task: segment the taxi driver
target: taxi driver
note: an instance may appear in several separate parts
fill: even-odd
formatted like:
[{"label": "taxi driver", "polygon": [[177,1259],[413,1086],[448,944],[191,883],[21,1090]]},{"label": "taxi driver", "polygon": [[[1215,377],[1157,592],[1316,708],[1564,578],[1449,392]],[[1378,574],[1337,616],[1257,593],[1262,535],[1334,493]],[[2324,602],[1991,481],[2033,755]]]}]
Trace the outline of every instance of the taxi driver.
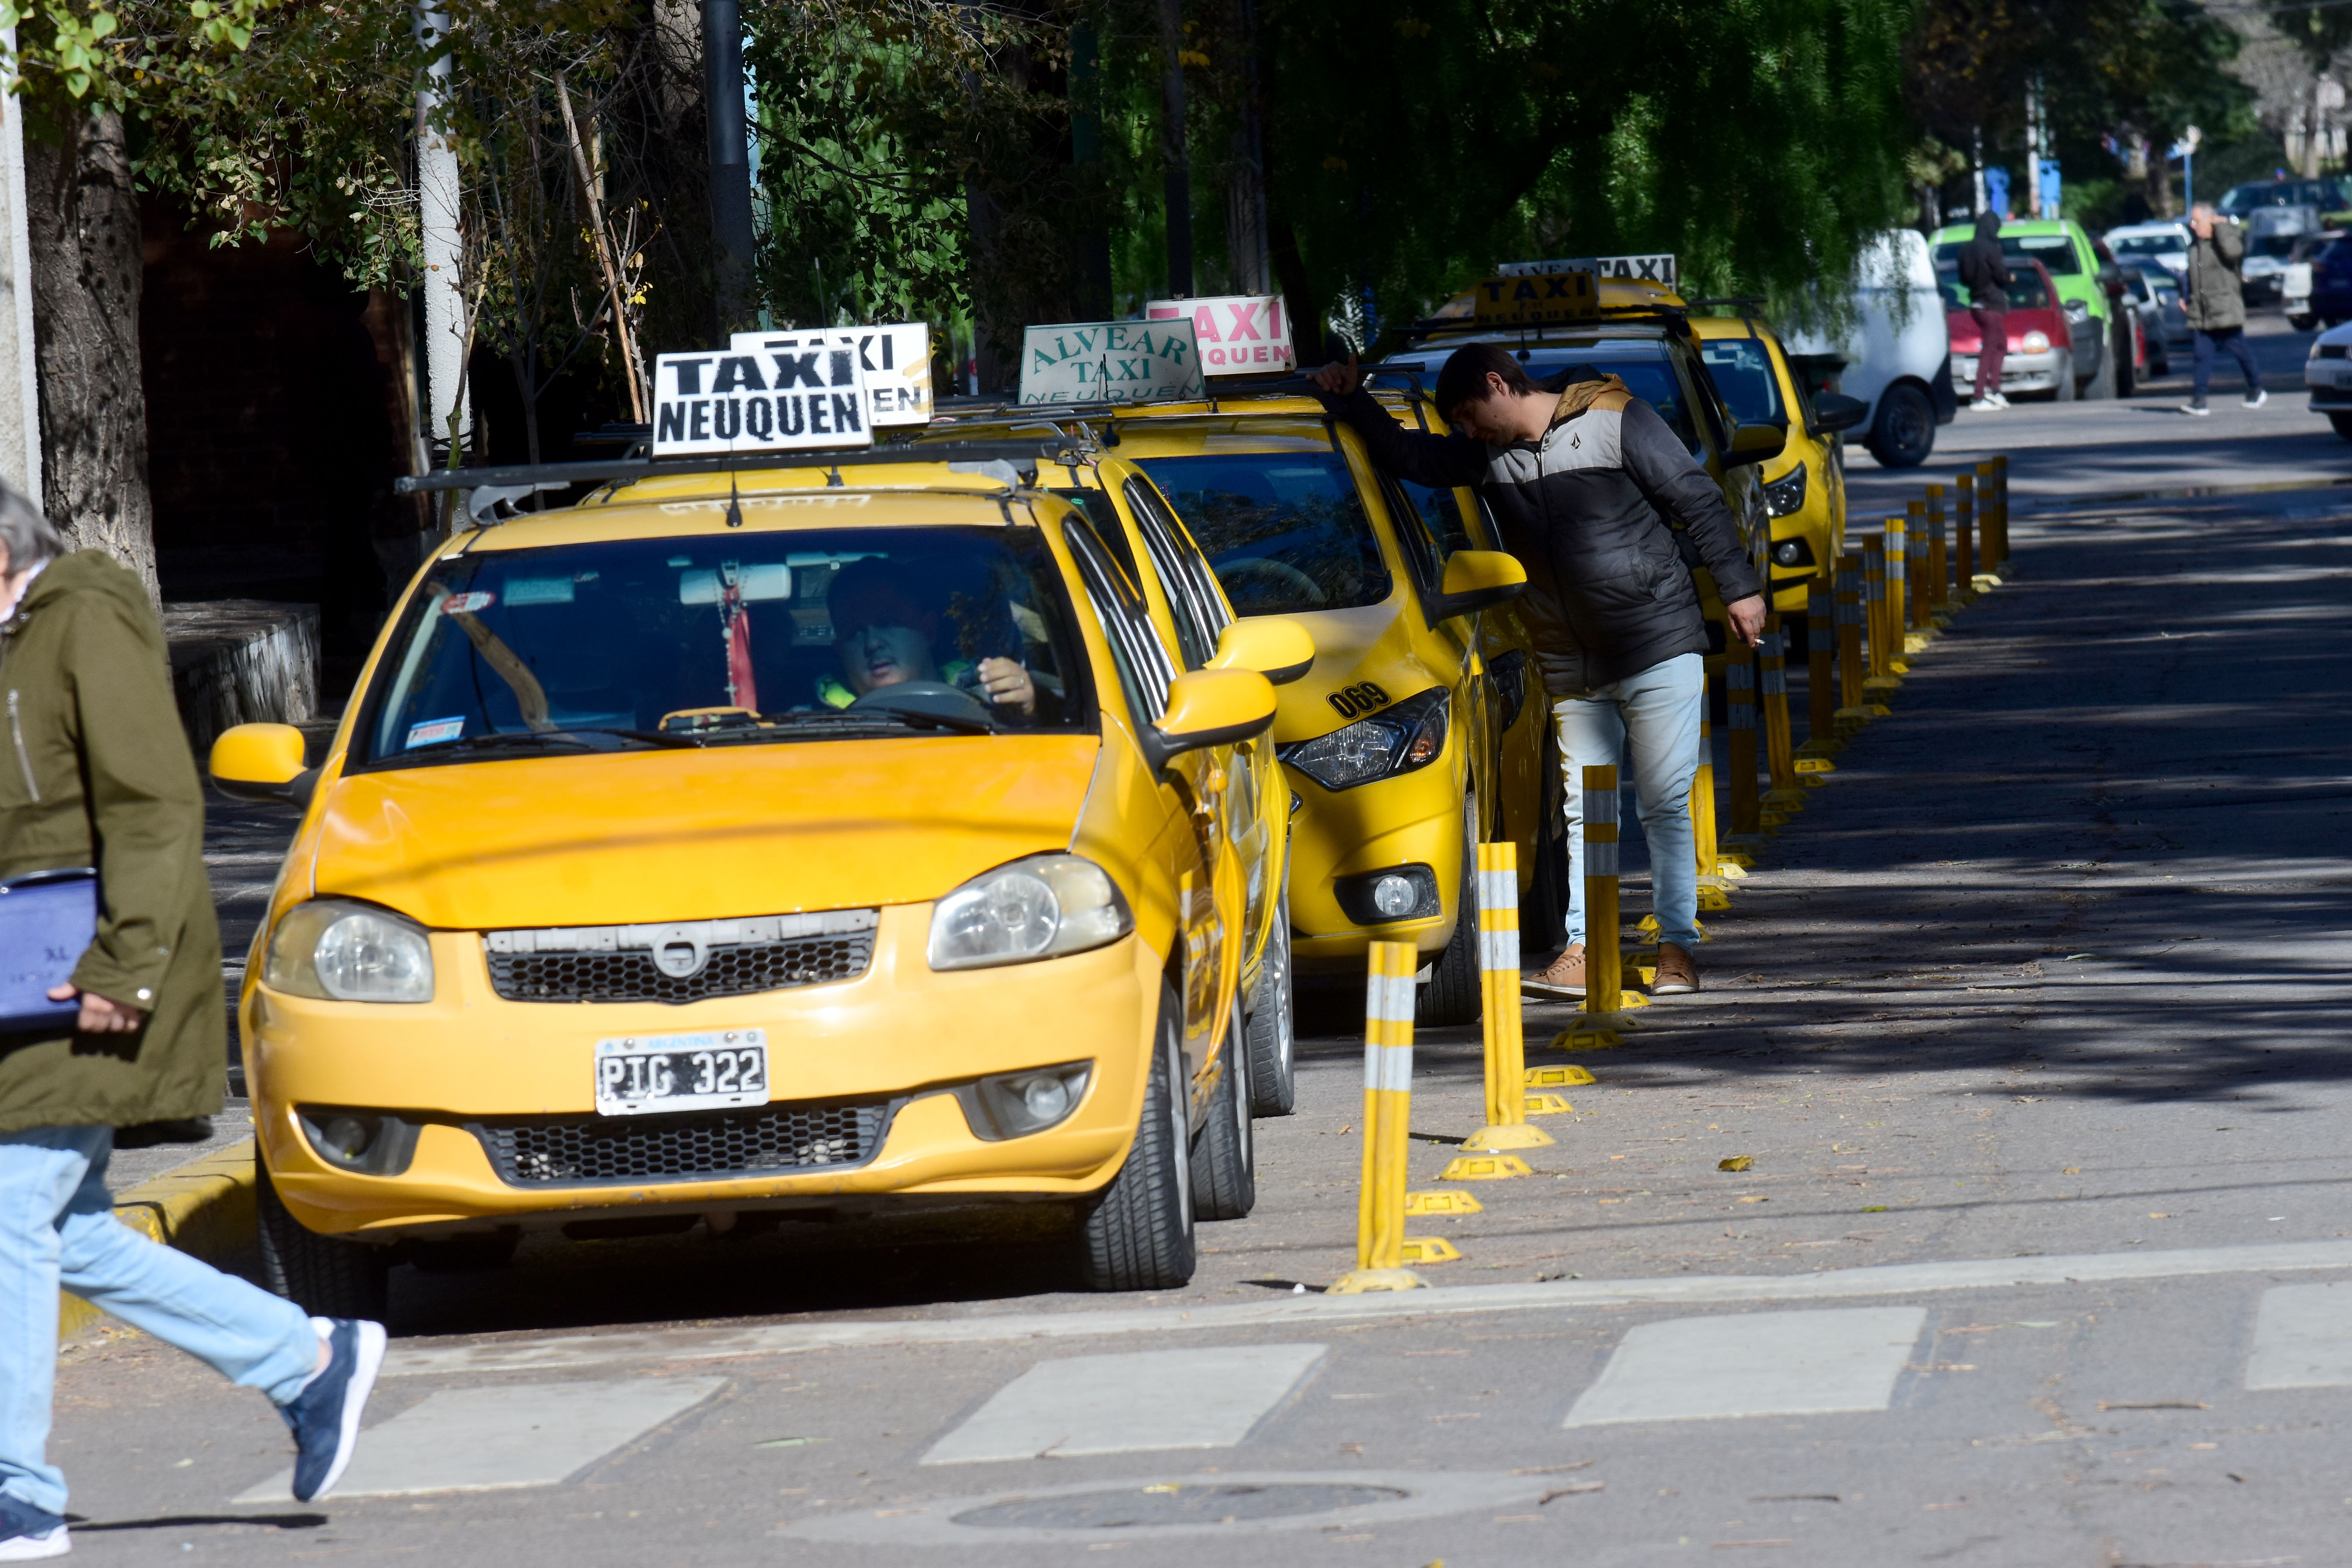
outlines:
[{"label": "taxi driver", "polygon": [[835,579],[828,596],[836,657],[851,701],[877,689],[910,681],[940,682],[975,690],[992,705],[1025,718],[1035,713],[1037,691],[1027,669],[1013,658],[938,658],[936,642],[948,617],[936,605],[941,595],[920,574],[877,558],[851,563]]}]

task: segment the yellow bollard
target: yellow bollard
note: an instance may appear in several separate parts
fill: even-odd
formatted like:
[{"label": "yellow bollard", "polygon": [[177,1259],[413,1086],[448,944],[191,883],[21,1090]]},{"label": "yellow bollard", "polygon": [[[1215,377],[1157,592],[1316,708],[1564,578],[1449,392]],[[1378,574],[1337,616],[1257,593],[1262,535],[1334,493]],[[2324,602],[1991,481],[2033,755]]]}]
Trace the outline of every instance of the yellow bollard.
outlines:
[{"label": "yellow bollard", "polygon": [[1748,845],[1762,830],[1761,812],[1757,785],[1757,740],[1754,699],[1754,668],[1751,651],[1735,640],[1725,658],[1728,732],[1727,764],[1730,773],[1727,782],[1731,839]]},{"label": "yellow bollard", "polygon": [[1551,1136],[1526,1122],[1528,1113],[1550,1114],[1571,1109],[1556,1095],[1530,1095],[1526,1091],[1516,844],[1508,841],[1478,845],[1479,926],[1486,1125],[1462,1144],[1465,1152],[1486,1153],[1552,1144]]},{"label": "yellow bollard", "polygon": [[1778,612],[1767,612],[1766,629],[1759,646],[1759,685],[1767,767],[1772,787],[1762,800],[1762,820],[1770,826],[1773,813],[1784,815],[1803,810],[1806,799],[1795,774],[1791,715],[1787,693],[1785,639]]},{"label": "yellow bollard", "polygon": [[1966,605],[1971,597],[1974,571],[1973,540],[1975,510],[1974,476],[1970,472],[1956,475],[1955,521],[1955,582],[1953,595],[1956,604]]},{"label": "yellow bollard", "polygon": [[1928,575],[1925,558],[1928,534],[1926,500],[1908,501],[1905,537],[1905,625],[1912,631],[1923,630],[1928,624]]},{"label": "yellow bollard", "polygon": [[1886,637],[1884,623],[1887,584],[1885,535],[1878,533],[1864,535],[1864,625],[1866,642],[1866,670],[1864,685],[1866,693],[1870,679],[1885,676]]},{"label": "yellow bollard", "polygon": [[1799,750],[1798,765],[1800,773],[1824,773],[1834,770],[1827,758],[1841,747],[1834,735],[1836,709],[1840,704],[1835,666],[1837,636],[1834,596],[1826,575],[1809,585],[1807,608],[1809,725],[1808,742]]},{"label": "yellow bollard", "polygon": [[1836,626],[1840,717],[1868,718],[1858,711],[1864,700],[1863,641],[1864,626],[1864,574],[1863,556],[1846,553],[1836,559]]},{"label": "yellow bollard", "polygon": [[[1618,770],[1614,765],[1587,765],[1582,770],[1582,828],[1584,839],[1586,1014],[1611,1014],[1620,1009],[1622,985],[1619,833],[1620,802]],[[1750,795],[1753,792],[1753,735],[1751,712],[1749,737]],[[1735,752],[1738,731],[1734,730]],[[1739,709],[1734,708],[1735,725]]]},{"label": "yellow bollard", "polygon": [[1403,1267],[1405,1206],[1416,952],[1411,943],[1373,942],[1369,947],[1362,1145],[1357,1268],[1329,1288],[1329,1293],[1345,1294],[1423,1288],[1425,1283]]},{"label": "yellow bollard", "polygon": [[1703,695],[1700,711],[1700,732],[1698,760],[1689,795],[1689,810],[1693,824],[1697,870],[1702,879],[1719,876],[1721,870],[1714,795],[1715,787],[1711,725],[1706,700]]},{"label": "yellow bollard", "polygon": [[1927,600],[1930,621],[1941,624],[1949,598],[1948,579],[1949,563],[1948,549],[1943,485],[1931,484],[1927,487],[1927,507],[1928,528],[1927,556],[1928,595]]}]

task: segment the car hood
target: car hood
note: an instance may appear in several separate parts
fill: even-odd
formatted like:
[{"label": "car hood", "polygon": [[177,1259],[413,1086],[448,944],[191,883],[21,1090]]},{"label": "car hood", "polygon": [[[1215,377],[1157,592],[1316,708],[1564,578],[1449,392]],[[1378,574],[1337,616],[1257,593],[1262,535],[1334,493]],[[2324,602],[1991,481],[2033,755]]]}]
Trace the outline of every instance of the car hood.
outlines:
[{"label": "car hood", "polygon": [[1318,654],[1307,675],[1277,689],[1277,710],[1273,734],[1282,743],[1315,739],[1407,697],[1447,682],[1449,678],[1417,656],[1405,616],[1418,614],[1418,607],[1393,595],[1388,602],[1357,608],[1299,613],[1285,616],[1308,632]]},{"label": "car hood", "polygon": [[436,929],[467,929],[672,921],[926,901],[1004,860],[1068,847],[1100,749],[1097,736],[1055,735],[784,742],[719,749],[522,759],[371,772],[336,781],[324,801],[311,868],[316,891],[381,902]]}]

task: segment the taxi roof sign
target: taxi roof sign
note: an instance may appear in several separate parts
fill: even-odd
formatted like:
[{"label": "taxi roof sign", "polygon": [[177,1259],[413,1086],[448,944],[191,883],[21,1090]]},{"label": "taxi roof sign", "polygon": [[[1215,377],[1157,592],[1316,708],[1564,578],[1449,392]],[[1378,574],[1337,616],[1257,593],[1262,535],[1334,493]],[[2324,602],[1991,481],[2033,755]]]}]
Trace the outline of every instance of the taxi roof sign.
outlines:
[{"label": "taxi roof sign", "polygon": [[1473,285],[1475,324],[1480,328],[1524,328],[1597,321],[1601,310],[1596,279],[1591,271],[1570,271],[1553,274],[1493,277]]},{"label": "taxi roof sign", "polygon": [[1287,374],[1297,368],[1292,325],[1282,295],[1265,296],[1222,296],[1179,300],[1151,300],[1145,304],[1147,321],[1192,320],[1203,374],[1210,377]]},{"label": "taxi roof sign", "polygon": [[845,328],[757,331],[731,333],[730,349],[736,353],[800,351],[821,346],[855,348],[859,357],[859,367],[867,399],[869,424],[877,428],[928,426],[931,416],[930,333],[927,323],[908,322]]},{"label": "taxi roof sign", "polygon": [[1675,289],[1678,284],[1678,262],[1675,253],[1651,253],[1502,263],[1496,268],[1497,277],[1547,276],[1578,271],[1590,272],[1602,279],[1653,281]]},{"label": "taxi roof sign", "polygon": [[831,345],[811,341],[793,350],[661,354],[656,359],[656,415],[651,452],[655,458],[871,447],[874,437],[866,387],[855,342]]}]

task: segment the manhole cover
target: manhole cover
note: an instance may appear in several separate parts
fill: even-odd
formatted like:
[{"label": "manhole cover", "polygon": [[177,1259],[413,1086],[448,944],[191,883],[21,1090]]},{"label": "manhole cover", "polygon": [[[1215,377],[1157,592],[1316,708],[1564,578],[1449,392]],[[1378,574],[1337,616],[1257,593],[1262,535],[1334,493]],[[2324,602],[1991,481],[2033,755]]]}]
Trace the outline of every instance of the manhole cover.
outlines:
[{"label": "manhole cover", "polygon": [[952,1522],[961,1526],[1081,1531],[1273,1520],[1396,1501],[1410,1495],[1401,1489],[1370,1485],[1311,1483],[1274,1484],[1206,1483],[1196,1485],[1171,1484],[1046,1497],[1017,1498],[985,1505],[953,1516]]}]

